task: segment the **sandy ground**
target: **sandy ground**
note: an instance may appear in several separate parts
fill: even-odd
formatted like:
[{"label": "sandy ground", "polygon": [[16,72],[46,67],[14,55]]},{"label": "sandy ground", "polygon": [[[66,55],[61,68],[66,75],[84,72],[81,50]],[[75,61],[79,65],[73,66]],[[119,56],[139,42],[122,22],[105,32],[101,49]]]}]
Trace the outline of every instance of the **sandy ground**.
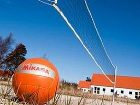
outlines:
[{"label": "sandy ground", "polygon": [[[56,105],[140,105],[140,104],[135,104],[125,103],[119,102],[115,102],[112,104],[112,103],[108,101],[104,101],[97,99],[82,99],[81,103],[79,104],[77,103],[80,102],[81,98],[79,97],[70,96],[62,95],[59,99],[58,103]],[[11,101],[6,100],[2,99],[0,101],[0,105],[29,105],[27,104],[22,104]],[[50,105],[52,104],[47,104]]]},{"label": "sandy ground", "polygon": [[[103,101],[98,99],[83,99],[83,100],[80,105],[140,105],[140,104],[132,104],[128,103],[116,102],[112,103],[108,101],[104,101],[103,99]],[[67,105],[65,104],[66,100],[70,100],[71,97],[71,105],[78,105],[78,101],[79,102],[81,98],[79,97],[69,96],[63,95],[61,98],[60,103],[59,101],[60,104],[58,105]]]}]

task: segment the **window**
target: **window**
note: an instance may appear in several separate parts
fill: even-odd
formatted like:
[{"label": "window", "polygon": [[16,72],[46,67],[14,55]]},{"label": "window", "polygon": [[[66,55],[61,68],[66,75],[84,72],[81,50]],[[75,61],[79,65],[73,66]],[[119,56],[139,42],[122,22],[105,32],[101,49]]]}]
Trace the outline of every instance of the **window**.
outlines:
[{"label": "window", "polygon": [[135,96],[136,100],[138,97],[139,96]]},{"label": "window", "polygon": [[105,92],[105,88],[103,88],[103,92]]},{"label": "window", "polygon": [[132,95],[132,93],[133,92],[129,91],[129,94]]},{"label": "window", "polygon": [[100,88],[98,86],[97,90],[97,94],[100,94]]},{"label": "window", "polygon": [[98,87],[94,87],[94,93],[96,94],[100,94],[100,88]]},{"label": "window", "polygon": [[140,92],[135,92],[135,97],[136,99],[140,98]]},{"label": "window", "polygon": [[98,93],[95,91],[97,91],[97,87],[94,87],[94,93]]},{"label": "window", "polygon": [[97,91],[97,94],[100,94],[100,91]]},{"label": "window", "polygon": [[111,92],[114,92],[114,89],[111,89]]},{"label": "window", "polygon": [[122,95],[124,92],[122,89],[121,91]]},{"label": "window", "polygon": [[97,90],[97,87],[94,87],[94,91]]}]

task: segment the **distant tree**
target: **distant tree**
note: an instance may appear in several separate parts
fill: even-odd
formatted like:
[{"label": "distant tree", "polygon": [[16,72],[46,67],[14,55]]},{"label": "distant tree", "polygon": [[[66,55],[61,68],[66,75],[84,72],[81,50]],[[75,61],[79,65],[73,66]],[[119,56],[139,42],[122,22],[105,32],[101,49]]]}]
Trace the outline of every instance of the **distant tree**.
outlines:
[{"label": "distant tree", "polygon": [[13,51],[9,54],[8,55],[4,61],[5,64],[8,70],[13,71],[25,60],[26,60],[25,56],[27,52],[26,47],[22,44],[21,43],[17,45],[14,51]]},{"label": "distant tree", "polygon": [[89,81],[90,83],[91,79],[90,77],[86,77],[86,81]]},{"label": "distant tree", "polygon": [[14,48],[14,43],[15,43],[11,32],[9,35],[9,37],[8,35],[5,39],[0,36],[0,69],[13,71],[17,68],[19,64],[23,62],[25,60],[25,56],[27,52],[26,47],[22,44],[21,43],[19,44]]},{"label": "distant tree", "polygon": [[0,35],[0,68],[3,66],[1,65],[4,61],[5,57],[6,59],[7,54],[9,54],[12,49],[12,46],[14,42],[12,35],[12,33],[10,33],[9,36],[7,36],[4,40]]}]

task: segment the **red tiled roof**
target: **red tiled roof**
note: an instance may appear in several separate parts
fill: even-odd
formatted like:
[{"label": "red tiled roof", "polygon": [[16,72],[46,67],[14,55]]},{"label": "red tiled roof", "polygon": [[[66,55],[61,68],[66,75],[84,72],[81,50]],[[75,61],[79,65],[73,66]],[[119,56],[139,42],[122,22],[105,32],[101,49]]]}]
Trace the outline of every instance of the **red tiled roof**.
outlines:
[{"label": "red tiled roof", "polygon": [[[133,89],[140,90],[140,77],[136,77],[124,76],[117,76],[116,79],[116,87],[119,88]],[[93,74],[91,83],[92,85],[101,86],[113,87],[113,84],[102,74]]]},{"label": "red tiled roof", "polygon": [[79,81],[78,87],[83,88],[90,88],[91,84],[91,82],[87,81]]}]

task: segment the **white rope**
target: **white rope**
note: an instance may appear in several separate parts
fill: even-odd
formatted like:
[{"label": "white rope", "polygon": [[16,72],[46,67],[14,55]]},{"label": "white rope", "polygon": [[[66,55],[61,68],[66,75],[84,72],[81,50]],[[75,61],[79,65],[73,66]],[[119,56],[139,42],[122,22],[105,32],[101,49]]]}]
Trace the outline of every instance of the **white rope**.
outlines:
[{"label": "white rope", "polygon": [[[53,6],[59,13],[63,18],[67,24],[71,29],[74,33],[79,41],[80,41],[82,45],[86,50],[90,56],[94,61],[98,67],[102,70],[103,73],[105,74],[101,66],[98,64],[93,56],[84,43],[75,30],[66,17],[63,13],[59,8],[57,5],[53,4]],[[115,82],[112,81],[105,75],[108,80],[113,84]]]},{"label": "white rope", "polygon": [[47,5],[52,6],[53,4],[57,4],[58,0],[53,0],[55,1],[49,0],[46,1],[48,2],[41,0],[37,0],[40,2]]},{"label": "white rope", "polygon": [[51,1],[53,0],[47,0],[50,2],[57,4],[58,0]]},{"label": "white rope", "polygon": [[[74,33],[77,38],[88,53],[92,59],[93,59],[95,63],[99,68],[100,70],[101,68],[101,70],[108,80],[113,84],[115,83],[113,81],[108,78],[110,77],[107,77],[107,76],[104,72],[102,68],[96,61],[94,57],[88,49],[82,40],[73,27],[70,23],[67,18],[57,5],[55,3],[51,4],[45,2],[40,0],[37,0],[47,5],[53,6],[58,12],[62,17],[70,28]],[[96,25],[94,21],[91,13],[89,9],[86,1],[84,0],[87,8],[89,12],[92,19],[94,25],[97,33],[101,41],[102,45],[103,45],[103,42],[102,41],[98,31]],[[104,50],[105,50],[104,46],[103,46]],[[107,54],[108,58],[110,57],[108,56]],[[111,63],[111,61],[109,58],[110,61]],[[113,65],[112,62],[111,64]]]},{"label": "white rope", "polygon": [[55,2],[56,5],[58,1],[58,0],[53,1]]},{"label": "white rope", "polygon": [[[115,67],[112,62],[108,54],[107,53],[107,52],[104,46],[103,42],[101,38],[98,30],[95,22],[91,12],[88,5],[86,0],[84,0],[86,7],[90,16],[92,20],[92,22],[95,28],[97,34],[100,40],[104,50],[107,56],[110,61],[112,66],[115,68]],[[103,74],[110,80],[104,72],[102,69]],[[115,70],[114,71],[115,73]],[[113,81],[112,80],[112,82],[113,82]]]},{"label": "white rope", "polygon": [[[40,2],[47,5],[52,6],[52,4],[46,2],[41,0],[37,0]],[[49,2],[51,1],[49,0],[48,0]]]}]

